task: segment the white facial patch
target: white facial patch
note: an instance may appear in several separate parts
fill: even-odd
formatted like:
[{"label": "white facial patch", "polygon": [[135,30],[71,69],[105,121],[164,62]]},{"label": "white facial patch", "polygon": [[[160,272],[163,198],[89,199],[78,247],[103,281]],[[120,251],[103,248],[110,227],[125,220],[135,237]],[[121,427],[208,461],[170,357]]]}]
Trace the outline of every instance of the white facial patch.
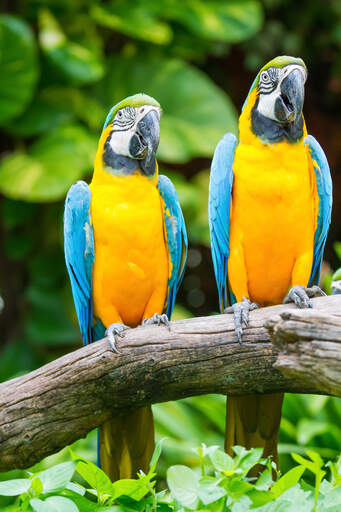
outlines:
[{"label": "white facial patch", "polygon": [[[280,73],[277,85],[273,91],[269,93],[264,93],[260,92],[259,96],[259,100],[257,109],[259,113],[266,117],[275,121],[277,121],[274,110],[275,106],[276,99],[281,95],[281,84],[283,80],[288,74],[295,69],[298,69],[302,74],[304,78],[304,82],[306,81],[307,75],[305,68],[299,65],[292,64],[280,69],[279,68]],[[266,72],[265,70],[261,75]]]},{"label": "white facial patch", "polygon": [[153,110],[157,112],[160,118],[161,111],[159,107],[148,105],[144,105],[134,109],[135,116],[133,122],[130,109],[130,115],[125,115],[124,108],[118,111],[113,121],[113,130],[110,137],[109,143],[112,150],[117,154],[128,157],[133,158],[129,151],[130,141],[132,137],[136,132],[136,127],[140,120]]}]

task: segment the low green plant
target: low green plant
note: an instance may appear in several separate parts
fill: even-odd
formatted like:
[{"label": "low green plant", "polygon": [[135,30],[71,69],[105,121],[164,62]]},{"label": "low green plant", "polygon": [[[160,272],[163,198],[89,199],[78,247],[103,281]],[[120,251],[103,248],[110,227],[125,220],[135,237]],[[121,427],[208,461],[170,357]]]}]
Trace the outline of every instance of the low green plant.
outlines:
[{"label": "low green plant", "polygon": [[[235,512],[245,512],[253,510],[261,512],[335,512],[341,508],[341,455],[337,462],[329,462],[324,469],[324,462],[317,453],[309,450],[306,454],[308,459],[293,453],[293,458],[299,464],[281,476],[271,458],[262,459],[262,449],[247,450],[239,445],[234,447],[235,456],[231,457],[216,446],[202,445],[194,451],[200,460],[200,472],[183,465],[173,465],[167,469],[167,489],[159,491],[156,485],[156,468],[161,452],[162,439],[156,446],[147,474],[140,472],[135,479],[123,479],[112,483],[106,474],[93,463],[70,450],[72,460],[58,464],[46,470],[30,474],[25,478],[19,478],[0,482],[0,496],[13,497],[14,502],[2,508],[3,512],[153,512],[186,512],[190,511]],[[251,478],[247,475],[256,464],[263,465],[263,471],[258,478]],[[315,487],[309,485],[301,477],[307,470],[315,474]],[[326,478],[328,466],[330,478]]]}]

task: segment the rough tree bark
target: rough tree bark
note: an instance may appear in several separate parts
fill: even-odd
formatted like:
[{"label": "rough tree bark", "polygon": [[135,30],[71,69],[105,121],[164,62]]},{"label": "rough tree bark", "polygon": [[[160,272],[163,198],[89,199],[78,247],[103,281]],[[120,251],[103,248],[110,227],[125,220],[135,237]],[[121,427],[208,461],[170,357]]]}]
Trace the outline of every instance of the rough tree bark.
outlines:
[{"label": "rough tree bark", "polygon": [[314,310],[299,311],[292,305],[265,308],[251,312],[249,327],[245,330],[242,345],[237,343],[231,315],[223,315],[172,322],[170,331],[165,327],[141,327],[128,331],[119,343],[120,355],[113,353],[105,339],[64,356],[26,375],[0,384],[0,471],[28,467],[48,455],[71,443],[108,419],[143,405],[207,393],[221,393],[229,395],[282,392],[317,393],[341,395],[341,379],[339,375],[341,356],[341,295],[313,299]]}]

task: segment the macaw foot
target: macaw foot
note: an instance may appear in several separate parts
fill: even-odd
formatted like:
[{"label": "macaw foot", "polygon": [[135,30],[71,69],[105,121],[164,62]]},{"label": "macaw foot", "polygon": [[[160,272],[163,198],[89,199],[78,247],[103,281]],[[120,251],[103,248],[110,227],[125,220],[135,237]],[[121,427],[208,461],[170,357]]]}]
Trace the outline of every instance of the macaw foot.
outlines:
[{"label": "macaw foot", "polygon": [[239,344],[242,344],[242,339],[243,327],[247,327],[249,318],[249,312],[259,307],[256,303],[251,302],[250,300],[245,297],[244,296],[242,302],[236,303],[231,306],[224,309],[225,314],[234,313],[234,320],[235,330]]},{"label": "macaw foot", "polygon": [[298,308],[312,308],[312,303],[310,298],[327,295],[316,285],[309,288],[302,286],[298,285],[291,288],[286,296],[283,301],[284,305],[291,302],[294,302]]},{"label": "macaw foot", "polygon": [[148,325],[156,325],[160,326],[162,324],[168,327],[169,331],[170,329],[170,325],[169,320],[166,314],[162,314],[160,315],[156,313],[150,318],[147,318],[143,320],[142,324],[143,326]]},{"label": "macaw foot", "polygon": [[130,328],[130,327],[125,325],[121,323],[111,323],[113,324],[109,325],[105,332],[105,336],[107,336],[109,344],[112,350],[117,353],[120,354],[121,352],[117,349],[116,344],[117,340],[116,337],[118,336],[122,338],[124,337],[123,332],[124,331]]}]

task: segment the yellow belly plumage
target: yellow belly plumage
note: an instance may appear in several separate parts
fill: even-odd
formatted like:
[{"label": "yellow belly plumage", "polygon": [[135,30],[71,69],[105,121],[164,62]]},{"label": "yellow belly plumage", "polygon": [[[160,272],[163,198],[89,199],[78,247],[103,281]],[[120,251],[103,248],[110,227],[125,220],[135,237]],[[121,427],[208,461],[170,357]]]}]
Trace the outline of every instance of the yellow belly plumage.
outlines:
[{"label": "yellow belly plumage", "polygon": [[132,327],[141,323],[143,319],[156,313],[162,313],[166,297],[168,278],[168,252],[166,248],[161,198],[154,182],[143,176],[135,174],[118,177],[110,176],[110,180],[103,183],[96,181],[91,184],[91,213],[95,244],[95,260],[93,268],[93,294],[94,316],[100,319],[105,327],[114,322],[121,322]]}]

